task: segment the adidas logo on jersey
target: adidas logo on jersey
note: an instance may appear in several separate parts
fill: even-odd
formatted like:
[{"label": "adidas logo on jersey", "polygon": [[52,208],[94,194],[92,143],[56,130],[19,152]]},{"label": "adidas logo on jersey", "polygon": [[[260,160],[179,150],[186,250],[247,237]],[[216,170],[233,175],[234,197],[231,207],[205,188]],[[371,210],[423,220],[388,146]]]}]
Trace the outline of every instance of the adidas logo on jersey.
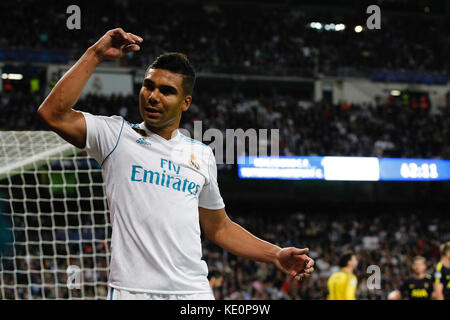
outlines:
[{"label": "adidas logo on jersey", "polygon": [[152,144],[150,143],[149,142],[144,139],[146,138],[138,138],[136,141],[137,143],[149,146]]}]

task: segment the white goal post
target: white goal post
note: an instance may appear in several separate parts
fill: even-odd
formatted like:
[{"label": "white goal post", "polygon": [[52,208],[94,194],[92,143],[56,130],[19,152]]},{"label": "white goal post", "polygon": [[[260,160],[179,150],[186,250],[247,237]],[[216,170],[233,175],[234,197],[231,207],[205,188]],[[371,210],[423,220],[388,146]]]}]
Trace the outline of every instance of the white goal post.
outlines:
[{"label": "white goal post", "polygon": [[83,151],[69,144],[52,131],[0,131],[0,299],[105,299],[107,295],[107,279],[109,267],[111,229],[103,179],[100,165]]}]

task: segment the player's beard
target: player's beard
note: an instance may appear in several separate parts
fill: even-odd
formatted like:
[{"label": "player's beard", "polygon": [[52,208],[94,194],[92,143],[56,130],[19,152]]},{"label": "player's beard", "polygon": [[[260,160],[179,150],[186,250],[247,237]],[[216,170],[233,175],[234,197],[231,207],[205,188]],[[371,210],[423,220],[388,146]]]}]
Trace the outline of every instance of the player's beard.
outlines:
[{"label": "player's beard", "polygon": [[158,119],[144,119],[145,124],[147,128],[151,131],[156,132],[161,131],[167,128],[168,129],[169,128],[173,129],[172,135],[171,138],[173,137],[176,132],[176,129],[178,129],[180,120],[180,117],[175,116],[168,119],[162,119],[164,120]]},{"label": "player's beard", "polygon": [[[152,104],[143,102],[146,101],[141,99],[139,109],[140,113],[146,125],[149,130],[153,129],[159,131],[163,130],[166,128],[170,128],[174,130],[178,128],[181,118],[182,112],[181,108],[181,104],[175,104],[170,106],[166,106],[161,103],[157,106],[153,106]],[[151,108],[160,111],[158,114],[151,115],[146,111],[146,107],[147,109]]]}]

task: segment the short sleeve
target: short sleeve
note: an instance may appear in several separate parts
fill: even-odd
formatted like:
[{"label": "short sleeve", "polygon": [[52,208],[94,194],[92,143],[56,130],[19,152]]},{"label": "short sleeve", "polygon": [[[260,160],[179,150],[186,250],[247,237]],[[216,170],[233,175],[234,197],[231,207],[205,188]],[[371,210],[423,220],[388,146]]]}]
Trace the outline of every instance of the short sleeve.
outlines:
[{"label": "short sleeve", "polygon": [[82,112],[85,118],[87,130],[86,139],[86,144],[85,149],[88,155],[92,157],[101,164],[108,158],[117,146],[121,136],[124,123],[124,118],[117,116],[108,117],[104,116],[97,116],[86,112]]},{"label": "short sleeve", "polygon": [[217,168],[215,158],[211,149],[208,162],[208,166],[209,180],[203,187],[200,193],[199,198],[199,207],[200,207],[212,210],[216,210],[221,209],[225,207],[224,202],[220,194],[219,188],[217,180]]}]

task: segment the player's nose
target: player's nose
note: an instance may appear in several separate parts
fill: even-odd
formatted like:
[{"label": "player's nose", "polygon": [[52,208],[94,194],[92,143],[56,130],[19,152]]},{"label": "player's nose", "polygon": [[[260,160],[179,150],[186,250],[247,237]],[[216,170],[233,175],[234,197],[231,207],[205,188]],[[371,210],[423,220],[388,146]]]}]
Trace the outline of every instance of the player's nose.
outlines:
[{"label": "player's nose", "polygon": [[154,105],[158,104],[160,102],[159,95],[160,94],[156,93],[156,90],[153,90],[149,96],[148,101],[149,104]]}]

